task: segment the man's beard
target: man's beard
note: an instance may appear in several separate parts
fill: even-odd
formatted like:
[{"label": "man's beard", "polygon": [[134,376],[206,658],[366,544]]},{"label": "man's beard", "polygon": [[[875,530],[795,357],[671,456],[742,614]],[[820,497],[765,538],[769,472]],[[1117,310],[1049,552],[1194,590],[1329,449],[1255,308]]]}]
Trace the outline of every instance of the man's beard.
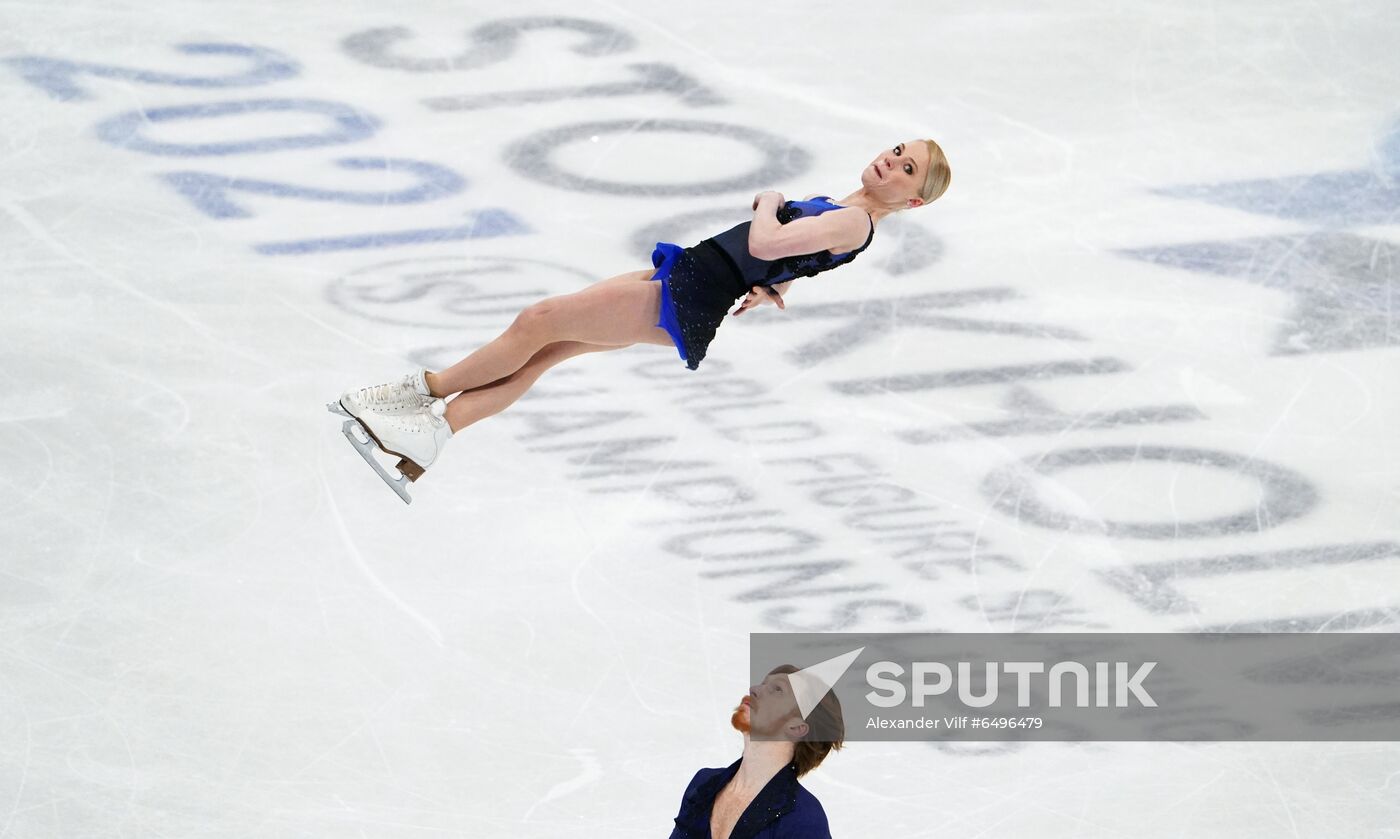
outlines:
[{"label": "man's beard", "polygon": [[731,716],[731,724],[734,729],[742,733],[749,733],[751,729],[749,721],[745,718],[744,709],[744,705],[740,704],[734,711]]}]

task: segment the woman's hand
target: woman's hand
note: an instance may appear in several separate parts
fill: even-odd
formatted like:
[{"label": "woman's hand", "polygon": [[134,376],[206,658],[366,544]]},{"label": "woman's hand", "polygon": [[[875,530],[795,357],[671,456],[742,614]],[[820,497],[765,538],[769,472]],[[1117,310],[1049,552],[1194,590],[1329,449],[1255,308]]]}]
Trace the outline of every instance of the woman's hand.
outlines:
[{"label": "woman's hand", "polygon": [[784,198],[781,193],[774,191],[767,191],[756,194],[753,203],[753,210],[756,211],[764,196],[771,195],[776,197],[777,203],[780,207],[784,202]]},{"label": "woman's hand", "polygon": [[777,305],[781,309],[786,309],[781,295],[778,290],[770,286],[753,286],[738,309],[732,314],[737,317],[745,310],[770,303]]}]

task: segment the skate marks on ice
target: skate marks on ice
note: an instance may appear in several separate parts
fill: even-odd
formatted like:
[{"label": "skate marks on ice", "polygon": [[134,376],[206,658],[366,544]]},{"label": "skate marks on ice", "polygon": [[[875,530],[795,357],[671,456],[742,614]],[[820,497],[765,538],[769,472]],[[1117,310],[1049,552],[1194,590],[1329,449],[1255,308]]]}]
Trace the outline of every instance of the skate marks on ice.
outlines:
[{"label": "skate marks on ice", "polygon": [[1154,264],[1228,277],[1284,292],[1293,298],[1292,310],[1275,335],[1270,356],[1330,353],[1390,347],[1400,344],[1400,328],[1397,324],[1397,295],[1400,291],[1400,248],[1374,228],[1395,224],[1400,217],[1400,188],[1394,180],[1400,169],[1400,120],[1394,120],[1374,142],[1378,157],[1348,169],[1259,178],[1161,186],[1151,192],[1185,201],[1195,201],[1302,224],[1309,229],[1281,235],[1178,243],[1120,250],[1120,255]]},{"label": "skate marks on ice", "polygon": [[437,647],[446,648],[444,635],[435,623],[401,598],[385,584],[369,565],[353,539],[335,500],[335,493],[322,472],[321,478],[322,483],[340,540],[358,568],[374,589],[399,611],[408,617],[424,631]]},{"label": "skate marks on ice", "polygon": [[586,748],[574,748],[569,750],[569,754],[577,759],[581,765],[578,775],[554,785],[538,800],[530,806],[522,817],[522,821],[529,821],[538,807],[581,790],[597,783],[603,776],[601,763],[591,750]]}]

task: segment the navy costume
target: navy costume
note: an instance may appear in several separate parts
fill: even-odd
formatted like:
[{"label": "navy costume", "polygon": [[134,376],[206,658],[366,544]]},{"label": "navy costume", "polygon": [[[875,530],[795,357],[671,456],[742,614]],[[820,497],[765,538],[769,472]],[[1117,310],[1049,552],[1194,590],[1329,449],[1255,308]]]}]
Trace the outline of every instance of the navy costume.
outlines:
[{"label": "navy costume", "polygon": [[[730,833],[730,839],[830,839],[828,820],[819,800],[798,782],[796,763],[790,763],[776,774],[763,788],[744,811]],[[737,774],[742,758],[724,769],[701,769],[693,778],[684,794],[670,839],[711,839],[710,823],[716,798],[725,785]]]},{"label": "navy costume", "polygon": [[[873,238],[873,217],[871,231],[864,244],[855,251],[834,255],[826,250],[769,261],[756,258],[748,252],[748,240],[751,222],[746,221],[688,248],[658,241],[651,260],[657,269],[652,279],[662,283],[660,320],[656,325],[668,331],[688,369],[695,370],[705,355],[708,346],[731,306],[754,286],[769,286],[802,276],[809,277],[850,262],[869,245]],[[785,225],[795,218],[818,215],[829,210],[844,208],[825,195],[810,201],[787,201],[776,212],[777,221]]]}]

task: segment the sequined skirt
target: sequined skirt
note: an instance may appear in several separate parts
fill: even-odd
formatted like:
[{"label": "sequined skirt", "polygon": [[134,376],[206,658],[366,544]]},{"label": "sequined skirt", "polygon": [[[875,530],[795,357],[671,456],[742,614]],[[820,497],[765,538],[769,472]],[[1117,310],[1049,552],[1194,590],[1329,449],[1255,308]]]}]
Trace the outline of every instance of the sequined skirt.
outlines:
[{"label": "sequined skirt", "polygon": [[653,279],[662,283],[661,313],[657,326],[667,331],[690,370],[697,369],[718,329],[734,304],[747,293],[748,289],[731,266],[728,258],[708,239],[687,249],[668,242],[658,242],[651,258],[656,269]]}]

